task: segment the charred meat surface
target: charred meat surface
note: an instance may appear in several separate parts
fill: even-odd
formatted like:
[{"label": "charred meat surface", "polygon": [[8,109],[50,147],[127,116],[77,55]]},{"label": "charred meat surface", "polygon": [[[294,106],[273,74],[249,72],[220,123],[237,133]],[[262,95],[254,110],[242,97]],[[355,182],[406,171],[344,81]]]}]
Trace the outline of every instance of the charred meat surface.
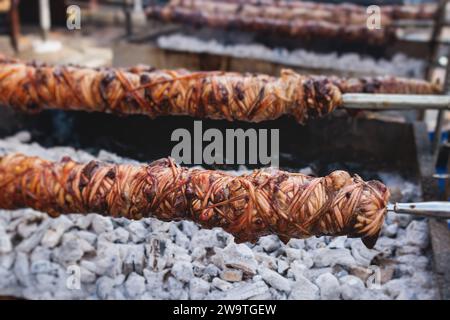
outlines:
[{"label": "charred meat surface", "polygon": [[284,115],[293,115],[299,123],[303,123],[313,115],[317,117],[325,116],[342,105],[342,94],[363,92],[368,93],[431,94],[439,92],[438,86],[427,81],[389,77],[359,78],[345,78],[303,75],[287,69],[282,71],[279,78],[260,74],[245,74],[218,71],[192,72],[185,70],[159,70],[144,66],[138,66],[126,69],[114,68],[93,69],[76,66],[52,66],[36,63],[25,63],[17,60],[0,57],[0,104],[32,113],[47,109],[78,110],[104,112],[124,115],[131,114],[143,114],[152,118],[165,115],[184,115],[203,118],[234,120],[257,122],[276,119]]},{"label": "charred meat surface", "polygon": [[0,209],[12,209],[30,207],[57,216],[64,213],[87,213],[94,212],[115,217],[125,217],[131,219],[140,219],[144,217],[155,217],[164,221],[191,220],[206,228],[220,227],[234,235],[237,242],[248,241],[255,242],[261,235],[276,234],[286,243],[290,238],[302,238],[322,235],[360,237],[369,248],[374,245],[383,224],[390,192],[382,183],[377,181],[364,181],[358,176],[350,176],[346,171],[335,171],[327,176],[318,178],[296,173],[290,173],[271,168],[256,170],[249,174],[236,176],[224,172],[180,167],[170,159],[162,159],[147,165],[108,164],[94,161],[84,164],[77,163],[68,158],[54,163],[37,157],[30,157],[19,154],[10,154],[0,159]]}]

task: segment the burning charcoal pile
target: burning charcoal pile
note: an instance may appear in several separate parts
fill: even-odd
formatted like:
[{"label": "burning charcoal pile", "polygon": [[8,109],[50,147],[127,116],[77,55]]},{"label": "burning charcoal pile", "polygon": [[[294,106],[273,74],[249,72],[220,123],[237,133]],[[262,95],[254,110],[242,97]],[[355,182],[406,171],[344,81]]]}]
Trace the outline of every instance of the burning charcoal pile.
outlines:
[{"label": "burning charcoal pile", "polygon": [[161,36],[157,39],[157,43],[160,48],[182,52],[207,53],[222,56],[230,56],[240,58],[258,59],[291,66],[295,67],[316,68],[321,70],[326,69],[349,73],[383,75],[387,74],[405,77],[421,78],[425,69],[425,61],[409,57],[401,53],[396,53],[391,59],[375,59],[372,57],[364,57],[356,53],[344,53],[338,54],[337,52],[325,53],[320,53],[302,49],[289,50],[285,48],[270,48],[262,44],[256,43],[244,43],[226,44],[217,39],[205,39],[198,37],[180,33]]},{"label": "burning charcoal pile", "polygon": [[[11,295],[32,299],[53,298],[70,299],[79,298],[102,299],[369,299],[435,299],[438,294],[430,266],[428,229],[426,220],[412,220],[411,216],[389,213],[374,249],[367,249],[360,240],[343,237],[329,237],[292,239],[285,245],[275,236],[264,237],[254,244],[246,243],[236,244],[233,236],[218,228],[210,230],[202,229],[190,221],[164,222],[151,218],[133,221],[122,218],[107,218],[96,214],[63,216],[53,219],[46,214],[28,209],[11,211],[0,210],[0,295]],[[96,156],[68,147],[44,148],[35,143],[30,143],[30,135],[25,131],[0,141],[0,155],[16,152],[56,161],[67,155],[79,162],[97,160],[118,163],[138,163],[101,150]],[[420,201],[420,188],[414,182],[402,179],[398,174],[380,172],[379,176],[390,189],[394,201]]]}]

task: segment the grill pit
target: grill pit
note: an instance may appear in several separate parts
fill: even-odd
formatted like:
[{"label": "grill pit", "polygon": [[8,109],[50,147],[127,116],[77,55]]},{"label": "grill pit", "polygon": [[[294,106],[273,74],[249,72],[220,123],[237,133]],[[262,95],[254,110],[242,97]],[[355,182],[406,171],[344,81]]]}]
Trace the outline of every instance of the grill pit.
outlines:
[{"label": "grill pit", "polygon": [[[307,298],[376,299],[430,299],[438,297],[431,265],[427,220],[411,220],[410,216],[389,214],[375,250],[367,250],[359,239],[335,238],[326,237],[291,240],[286,246],[274,236],[263,237],[256,245],[247,244],[235,245],[230,235],[219,229],[201,230],[191,222],[161,222],[152,218],[134,222],[121,219],[103,218],[97,215],[61,217],[53,220],[45,214],[27,209],[1,212],[0,219],[3,234],[10,238],[11,248],[2,254],[0,294],[29,298],[150,298],[173,299],[181,298],[238,299],[258,298],[265,299]],[[287,118],[258,124],[230,123],[223,121],[203,121],[203,128],[280,128],[280,165],[283,169],[321,175],[336,169],[344,169],[368,179],[380,179],[391,189],[394,201],[420,201],[426,199],[422,176],[428,169],[420,157],[429,144],[423,124],[354,117],[338,113],[324,119],[311,121],[304,127]],[[181,117],[168,117],[155,120],[137,116],[123,118],[93,113],[47,111],[36,116],[11,113],[1,117],[6,126],[2,126],[0,152],[21,152],[55,160],[67,155],[78,161],[98,160],[117,162],[148,162],[171,154],[170,133],[177,128],[192,128],[194,119]],[[66,289],[67,267],[81,266],[82,281],[80,290]],[[381,287],[373,287],[369,280],[375,269],[380,274]],[[239,174],[251,168],[212,166],[216,169],[234,170]],[[247,258],[237,266],[233,261],[243,255]],[[279,284],[279,277],[283,277],[284,287]]]}]

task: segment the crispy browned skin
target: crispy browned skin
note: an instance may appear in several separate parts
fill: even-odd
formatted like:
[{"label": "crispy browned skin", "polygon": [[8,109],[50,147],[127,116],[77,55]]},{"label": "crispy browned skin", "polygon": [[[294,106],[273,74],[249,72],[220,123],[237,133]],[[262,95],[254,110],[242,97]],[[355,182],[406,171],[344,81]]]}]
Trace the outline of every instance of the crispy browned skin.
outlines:
[{"label": "crispy browned skin", "polygon": [[279,78],[265,75],[243,74],[228,72],[189,72],[185,70],[156,70],[143,66],[126,69],[92,69],[74,66],[51,66],[34,63],[25,63],[17,60],[0,57],[0,104],[9,106],[22,111],[37,112],[47,108],[53,109],[95,111],[122,114],[143,114],[153,118],[164,115],[185,115],[203,118],[234,120],[257,122],[275,119],[285,115],[292,115],[301,123],[312,117],[318,117],[326,115],[342,105],[342,93],[356,92],[379,93],[406,93],[429,94],[436,93],[438,89],[435,85],[424,81],[389,77],[350,79],[334,77],[310,76],[301,75],[290,70],[283,70]]},{"label": "crispy browned skin", "polygon": [[57,163],[34,157],[29,157],[19,154],[11,154],[0,159],[0,209],[12,209],[30,207],[57,216],[64,213],[87,213],[94,212],[115,217],[134,219],[153,217],[166,221],[190,219],[206,228],[220,227],[234,235],[237,242],[248,241],[254,242],[263,235],[276,234],[284,241],[294,238],[302,238],[321,235],[361,237],[367,246],[373,246],[383,223],[390,191],[379,181],[364,182],[359,176],[351,177],[346,171],[336,171],[325,177],[316,178],[296,173],[290,173],[271,168],[254,171],[248,175],[234,176],[223,172],[179,167],[170,159],[162,159],[147,165],[121,165],[101,163],[93,161],[86,164],[77,163],[67,158]]}]

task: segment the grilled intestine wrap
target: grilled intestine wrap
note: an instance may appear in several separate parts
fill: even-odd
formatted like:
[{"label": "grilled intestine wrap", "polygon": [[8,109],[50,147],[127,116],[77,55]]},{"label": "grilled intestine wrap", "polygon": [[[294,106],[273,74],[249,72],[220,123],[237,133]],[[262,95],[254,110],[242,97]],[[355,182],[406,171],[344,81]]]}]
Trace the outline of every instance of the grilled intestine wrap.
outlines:
[{"label": "grilled intestine wrap", "polygon": [[285,243],[291,238],[303,238],[322,235],[360,237],[368,247],[373,247],[383,224],[390,192],[382,183],[377,181],[364,181],[358,176],[350,176],[346,171],[335,171],[324,177],[313,177],[297,173],[291,173],[272,168],[256,170],[249,174],[238,176],[219,171],[186,168],[176,165],[171,158],[159,160],[147,165],[113,164],[92,161],[88,163],[77,163],[66,157],[59,162],[53,162],[20,154],[10,154],[0,158],[0,209],[31,208],[46,212],[54,217],[61,214],[94,212],[113,217],[125,217],[131,219],[153,217],[166,221],[191,220],[206,228],[220,227],[234,235],[237,242],[249,241],[254,242],[261,236],[272,234],[278,235]]},{"label": "grilled intestine wrap", "polygon": [[342,95],[346,93],[376,93],[431,94],[439,92],[439,88],[434,84],[427,81],[389,77],[348,78],[302,75],[288,69],[282,70],[279,78],[267,75],[216,71],[200,72],[192,72],[185,70],[160,70],[145,66],[138,66],[126,69],[122,68],[103,68],[95,69],[76,66],[53,66],[34,62],[28,63],[0,56],[0,104],[16,109],[33,113],[46,109],[79,110],[94,112],[105,112],[123,115],[140,114],[153,118],[166,115],[185,115],[200,118],[235,120],[253,122],[272,120],[285,115],[292,115],[299,123],[304,123],[311,118],[325,116],[342,105]]}]

